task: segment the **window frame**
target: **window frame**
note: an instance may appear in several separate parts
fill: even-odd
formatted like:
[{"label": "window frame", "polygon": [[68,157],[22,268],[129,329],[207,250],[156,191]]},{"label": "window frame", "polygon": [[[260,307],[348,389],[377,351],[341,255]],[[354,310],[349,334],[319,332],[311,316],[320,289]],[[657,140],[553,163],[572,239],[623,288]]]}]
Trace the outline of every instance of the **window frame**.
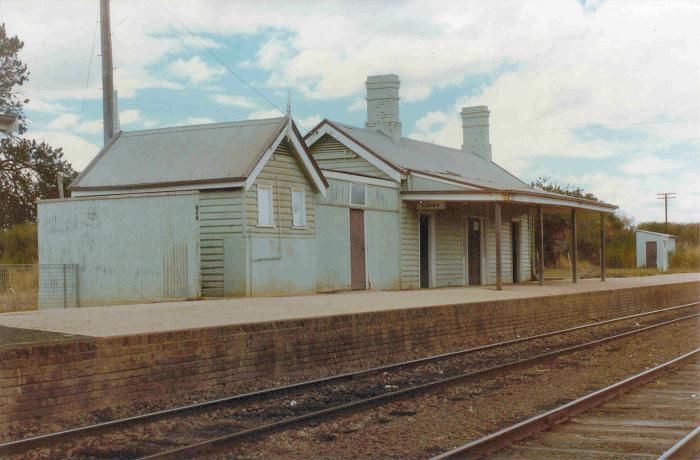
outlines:
[{"label": "window frame", "polygon": [[[349,193],[349,200],[348,202],[350,206],[363,207],[363,208],[367,206],[367,184],[355,182],[350,182]],[[353,186],[363,187],[363,203],[353,203]]]},{"label": "window frame", "polygon": [[[306,200],[306,190],[302,188],[291,188],[291,198],[290,202],[292,214],[292,220],[291,224],[292,228],[297,229],[304,229],[308,228],[307,225]],[[295,222],[294,203],[294,197],[297,192],[301,195],[301,218],[302,222],[298,226]]]},{"label": "window frame", "polygon": [[[257,227],[271,228],[275,228],[274,207],[274,190],[272,185],[266,185],[258,184],[256,188],[257,216]],[[268,215],[269,219],[269,223],[261,223],[261,216],[263,215],[261,211],[261,207],[260,190],[265,190],[269,191],[269,210]]]}]

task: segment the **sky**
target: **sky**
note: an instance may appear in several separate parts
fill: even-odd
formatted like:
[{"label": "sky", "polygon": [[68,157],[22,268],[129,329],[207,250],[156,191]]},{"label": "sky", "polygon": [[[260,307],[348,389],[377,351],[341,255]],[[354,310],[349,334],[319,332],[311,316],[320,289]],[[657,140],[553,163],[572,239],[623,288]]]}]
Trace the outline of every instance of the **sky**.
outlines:
[{"label": "sky", "polygon": [[[221,1],[111,0],[115,87],[118,91],[121,127],[123,131],[277,116],[285,109],[289,91],[294,119],[304,132],[325,118],[362,127],[366,118],[364,81],[367,75],[393,73],[400,75],[402,135],[458,148],[462,142],[460,112],[462,106],[487,105],[491,112],[491,141],[495,161],[527,182],[545,175],[560,183],[579,186],[603,200],[620,206],[620,213],[638,222],[663,219],[663,205],[656,192],[677,192],[669,207],[669,221],[700,222],[700,2],[693,0],[634,0],[433,1]],[[32,75],[20,92],[31,101],[26,107],[30,137],[64,149],[65,157],[80,171],[102,146],[99,0],[70,1],[0,0],[0,20],[26,43],[21,55]]]}]

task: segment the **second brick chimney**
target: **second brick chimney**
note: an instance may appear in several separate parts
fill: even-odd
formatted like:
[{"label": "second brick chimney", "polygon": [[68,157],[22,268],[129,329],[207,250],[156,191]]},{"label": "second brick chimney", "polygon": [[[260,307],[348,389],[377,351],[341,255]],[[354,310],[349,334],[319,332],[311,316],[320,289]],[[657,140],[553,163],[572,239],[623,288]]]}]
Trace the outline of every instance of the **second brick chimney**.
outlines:
[{"label": "second brick chimney", "polygon": [[395,139],[401,138],[401,124],[399,116],[399,91],[400,81],[398,75],[392,74],[368,76],[366,81],[367,97],[367,120],[365,126],[368,128],[374,128],[380,130]]},{"label": "second brick chimney", "polygon": [[489,111],[487,106],[462,107],[461,113],[463,132],[463,141],[462,150],[474,153],[492,162],[492,151],[489,136]]}]

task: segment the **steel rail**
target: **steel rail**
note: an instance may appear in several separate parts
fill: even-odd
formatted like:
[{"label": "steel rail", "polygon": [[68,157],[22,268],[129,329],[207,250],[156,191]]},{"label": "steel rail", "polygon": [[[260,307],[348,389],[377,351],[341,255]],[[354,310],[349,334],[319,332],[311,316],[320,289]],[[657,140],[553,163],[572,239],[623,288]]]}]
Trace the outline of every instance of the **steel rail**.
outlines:
[{"label": "steel rail", "polygon": [[627,378],[556,408],[530,418],[503,429],[462,445],[432,458],[431,460],[442,460],[451,458],[476,459],[491,454],[516,442],[548,429],[577,415],[625,393],[658,377],[662,373],[668,372],[693,360],[700,356],[700,347],[692,351],[660,365]]},{"label": "steel rail", "polygon": [[427,392],[443,386],[456,384],[479,377],[529,366],[569,353],[598,346],[608,342],[682,321],[700,317],[700,313],[695,313],[630,331],[549,352],[471,372],[461,374],[387,393],[343,404],[247,429],[188,445],[141,457],[140,460],[187,458],[193,458],[230,443],[256,437],[306,422],[320,419],[363,408],[371,407],[408,396]]},{"label": "steel rail", "polygon": [[7,454],[34,448],[41,448],[82,435],[94,435],[143,423],[151,422],[172,416],[184,415],[216,406],[224,406],[306,388],[321,384],[339,382],[377,373],[433,362],[452,357],[474,353],[541,339],[637,318],[670,312],[699,305],[700,301],[675,306],[586,324],[530,336],[414,359],[330,376],[226,397],[119,419],[55,432],[12,441],[0,444],[0,454]]},{"label": "steel rail", "polygon": [[700,426],[698,426],[660,456],[657,460],[686,459],[694,458],[700,451]]}]

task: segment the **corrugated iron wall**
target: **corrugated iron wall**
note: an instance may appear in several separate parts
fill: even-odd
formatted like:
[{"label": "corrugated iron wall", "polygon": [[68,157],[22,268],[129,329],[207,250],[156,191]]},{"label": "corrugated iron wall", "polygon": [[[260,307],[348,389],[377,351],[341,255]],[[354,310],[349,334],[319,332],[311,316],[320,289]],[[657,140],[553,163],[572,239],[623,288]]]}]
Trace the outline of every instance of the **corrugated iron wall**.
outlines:
[{"label": "corrugated iron wall", "polygon": [[[198,192],[165,193],[46,201],[38,204],[39,264],[77,264],[79,293],[81,306],[127,303],[149,300],[199,297],[200,293],[199,225],[197,218]],[[42,304],[40,291],[39,308],[48,306]]]}]

